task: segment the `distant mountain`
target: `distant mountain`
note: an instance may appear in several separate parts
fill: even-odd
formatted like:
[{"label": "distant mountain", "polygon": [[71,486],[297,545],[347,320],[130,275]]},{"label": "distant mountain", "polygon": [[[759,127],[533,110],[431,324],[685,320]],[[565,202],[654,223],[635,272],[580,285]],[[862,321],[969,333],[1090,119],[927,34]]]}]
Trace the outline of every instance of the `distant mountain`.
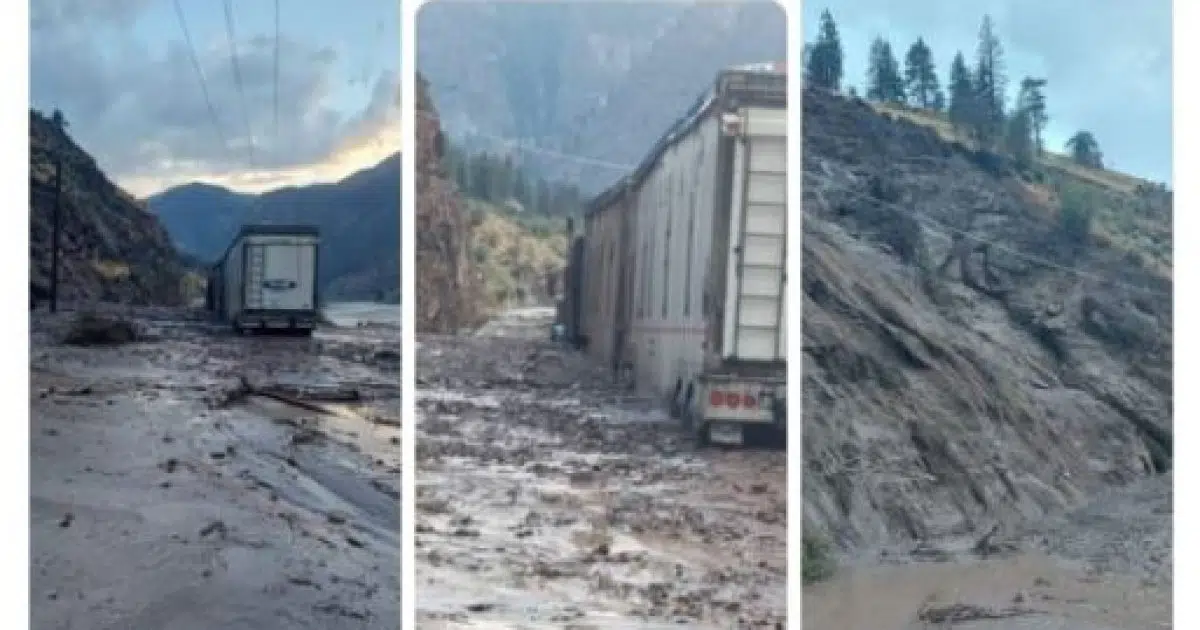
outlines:
[{"label": "distant mountain", "polygon": [[322,232],[322,245],[319,269],[319,282],[327,299],[380,299],[397,300],[399,296],[400,200],[400,155],[396,154],[377,165],[357,172],[336,183],[284,188],[259,195],[241,194],[216,186],[195,183],[172,188],[149,199],[149,206],[162,220],[176,245],[185,253],[211,263],[220,257],[241,225],[252,223],[295,223],[316,225]]},{"label": "distant mountain", "polygon": [[[513,138],[553,150],[621,164],[638,163],[662,133],[711,85],[719,69],[735,64],[786,60],[787,40],[784,11],[768,1],[716,3],[706,2],[624,3],[582,1],[567,3],[433,3],[422,8],[417,23],[417,66],[429,82],[447,136],[463,142],[466,149],[513,149],[489,136]],[[546,154],[529,153],[521,156],[543,176],[577,183],[590,194],[624,174],[623,170]]]},{"label": "distant mountain", "polygon": [[46,297],[50,284],[52,228],[55,203],[55,161],[62,162],[61,224],[59,298],[66,303],[97,300],[138,304],[176,304],[183,300],[185,267],[159,220],[131,195],[119,188],[101,172],[93,158],[73,141],[66,131],[66,123],[36,111],[30,111],[30,291],[36,296]]}]

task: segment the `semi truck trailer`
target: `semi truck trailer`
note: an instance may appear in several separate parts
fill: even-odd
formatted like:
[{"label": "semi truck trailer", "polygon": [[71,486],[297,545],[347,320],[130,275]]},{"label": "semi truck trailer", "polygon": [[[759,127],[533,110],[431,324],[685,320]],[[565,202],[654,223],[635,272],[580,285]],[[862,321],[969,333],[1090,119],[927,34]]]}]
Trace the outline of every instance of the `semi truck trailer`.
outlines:
[{"label": "semi truck trailer", "polygon": [[720,71],[713,85],[658,141],[639,166],[589,203],[585,210],[578,269],[569,269],[565,277],[580,303],[573,320],[563,322],[571,333],[588,340],[587,348],[645,394],[659,395],[700,443],[743,444],[748,428],[765,429],[782,437],[786,432],[786,340],[787,128],[786,75],[782,67],[767,63]]},{"label": "semi truck trailer", "polygon": [[317,267],[318,263],[319,230],[312,226],[280,225],[249,225],[241,228],[221,258],[209,269],[207,298],[209,310],[239,333],[253,330],[291,332],[310,334],[315,327],[318,317]]}]

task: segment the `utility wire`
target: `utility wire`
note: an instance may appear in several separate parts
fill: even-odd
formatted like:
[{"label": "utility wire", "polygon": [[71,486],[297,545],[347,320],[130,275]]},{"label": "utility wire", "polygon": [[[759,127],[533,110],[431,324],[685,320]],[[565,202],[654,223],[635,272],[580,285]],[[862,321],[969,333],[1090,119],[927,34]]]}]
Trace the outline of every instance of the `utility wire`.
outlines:
[{"label": "utility wire", "polygon": [[[843,192],[893,209],[921,221],[932,231],[948,238],[957,235],[1037,265],[1058,270],[1105,285],[1120,287],[1136,292],[1169,298],[1170,294],[1104,277],[1078,268],[1060,264],[1037,256],[1020,251],[1006,245],[949,225],[926,214],[894,203],[885,202],[850,186],[837,182],[832,178],[822,174],[805,171],[804,177],[814,179],[833,186]],[[573,162],[623,171],[632,171],[637,165],[623,164],[539,147],[517,139],[477,132],[475,135],[501,143],[523,152],[535,153]],[[436,116],[418,110],[417,115],[432,120],[439,120]]]},{"label": "utility wire", "polygon": [[274,9],[275,31],[274,45],[273,110],[273,137],[277,153],[279,149],[279,87],[280,65],[280,7],[279,0],[274,0]]},{"label": "utility wire", "polygon": [[[1006,253],[1034,264],[1058,270],[1105,285],[1120,287],[1133,291],[1170,299],[1171,294],[1111,279],[1070,266],[1061,264],[1017,250],[993,240],[986,239],[962,229],[956,228],[916,210],[891,202],[885,202],[865,192],[837,182],[832,178],[822,174],[804,171],[804,177],[814,179],[836,187],[841,191],[876,204],[891,208],[896,211],[910,216],[922,222],[932,231],[946,237],[950,237],[954,234]],[[930,223],[937,228],[930,228]]]},{"label": "utility wire", "polygon": [[208,90],[206,80],[198,59],[185,16],[178,0],[173,0],[174,7],[179,24],[183,34],[190,61],[196,74],[209,115],[222,146],[228,148],[227,140],[217,115]]},{"label": "utility wire", "polygon": [[[522,140],[479,132],[471,132],[473,136],[492,140],[524,153],[530,153],[544,155],[568,161],[620,171],[633,171],[637,165],[626,164],[598,159],[577,154],[567,153],[537,146]],[[417,111],[417,115],[427,119],[440,122],[440,118],[427,112]]]},{"label": "utility wire", "polygon": [[244,88],[237,51],[232,6],[232,0],[225,0],[223,4],[228,43],[231,53],[231,62],[236,88],[238,92],[244,121],[248,138],[248,146],[249,162],[251,167],[255,165],[254,150],[254,139],[246,104]]}]

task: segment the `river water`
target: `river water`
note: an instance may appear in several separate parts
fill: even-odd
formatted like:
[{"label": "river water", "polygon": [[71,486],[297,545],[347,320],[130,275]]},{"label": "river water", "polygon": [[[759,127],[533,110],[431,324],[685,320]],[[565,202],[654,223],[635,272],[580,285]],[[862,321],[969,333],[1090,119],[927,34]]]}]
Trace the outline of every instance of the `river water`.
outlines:
[{"label": "river water", "polygon": [[401,305],[370,302],[335,302],[323,306],[322,311],[326,318],[336,326],[341,327],[355,327],[360,325],[386,325],[399,327],[401,323]]}]

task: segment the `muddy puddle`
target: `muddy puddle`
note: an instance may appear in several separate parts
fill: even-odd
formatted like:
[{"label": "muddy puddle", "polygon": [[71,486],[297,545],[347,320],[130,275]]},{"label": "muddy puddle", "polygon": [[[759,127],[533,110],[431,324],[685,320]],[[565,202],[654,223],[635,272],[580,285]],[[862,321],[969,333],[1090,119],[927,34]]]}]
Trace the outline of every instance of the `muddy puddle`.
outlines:
[{"label": "muddy puddle", "polygon": [[1111,575],[1099,576],[1040,554],[1024,553],[1004,558],[966,562],[920,563],[853,568],[825,583],[805,587],[803,603],[804,627],[822,630],[915,630],[926,628],[1039,630],[1044,629],[1111,630],[1158,630],[1171,627],[1170,587],[1149,585],[1139,580]]},{"label": "muddy puddle", "polygon": [[[217,628],[396,628],[399,624],[399,380],[388,371],[357,359],[378,351],[376,342],[237,337],[195,325],[182,313],[171,335],[119,347],[72,348],[51,344],[52,334],[35,335],[31,360],[31,592],[33,628]],[[266,396],[236,394],[239,382],[363,390],[356,400],[301,408]],[[159,314],[144,326],[161,329],[170,315]]]},{"label": "muddy puddle", "polygon": [[656,403],[613,389],[609,379],[581,356],[523,335],[496,337],[424,338],[418,346],[416,553],[418,626],[422,628],[776,628],[786,621],[786,457],[782,451],[697,451]]}]

